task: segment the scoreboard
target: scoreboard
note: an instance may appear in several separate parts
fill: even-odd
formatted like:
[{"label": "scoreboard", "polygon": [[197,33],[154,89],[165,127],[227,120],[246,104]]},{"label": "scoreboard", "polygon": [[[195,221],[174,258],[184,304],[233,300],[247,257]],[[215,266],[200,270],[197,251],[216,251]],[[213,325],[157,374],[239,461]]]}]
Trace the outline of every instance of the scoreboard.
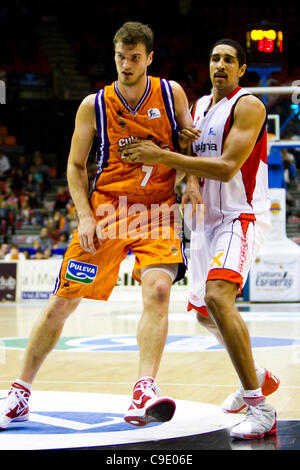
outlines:
[{"label": "scoreboard", "polygon": [[267,68],[272,67],[281,67],[283,52],[283,34],[280,25],[276,23],[271,23],[261,22],[263,23],[251,24],[249,25],[246,37],[246,43],[248,59],[248,65],[251,67]]}]

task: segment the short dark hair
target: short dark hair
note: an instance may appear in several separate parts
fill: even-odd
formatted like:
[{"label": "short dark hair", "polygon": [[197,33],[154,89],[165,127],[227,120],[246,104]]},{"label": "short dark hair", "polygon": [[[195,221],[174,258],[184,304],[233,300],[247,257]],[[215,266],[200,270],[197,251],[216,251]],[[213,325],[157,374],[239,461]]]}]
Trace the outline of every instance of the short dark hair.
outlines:
[{"label": "short dark hair", "polygon": [[126,22],[116,33],[113,40],[114,46],[119,42],[127,45],[132,44],[137,45],[135,44],[141,43],[145,45],[146,51],[148,55],[153,49],[153,32],[148,25],[143,24],[139,22]]},{"label": "short dark hair", "polygon": [[216,46],[221,45],[228,45],[232,47],[236,50],[237,55],[237,59],[240,67],[247,63],[246,54],[245,50],[244,49],[240,44],[235,41],[231,39],[225,38],[226,39],[222,39],[215,43],[211,50],[210,54],[210,58],[211,56],[213,51]]}]

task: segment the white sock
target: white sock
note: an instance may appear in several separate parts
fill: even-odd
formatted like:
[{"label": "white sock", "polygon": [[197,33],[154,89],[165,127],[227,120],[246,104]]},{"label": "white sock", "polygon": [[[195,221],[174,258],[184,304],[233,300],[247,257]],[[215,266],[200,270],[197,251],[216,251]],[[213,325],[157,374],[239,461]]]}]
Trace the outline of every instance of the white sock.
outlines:
[{"label": "white sock", "polygon": [[246,390],[245,389],[243,398],[246,403],[251,406],[256,406],[264,401],[265,399],[264,395],[262,394],[262,390],[263,389],[259,388],[255,390]]},{"label": "white sock", "polygon": [[20,379],[16,379],[15,382],[16,383],[23,386],[24,387],[30,391],[31,391],[32,384],[26,382]]},{"label": "white sock", "polygon": [[261,367],[255,363],[255,368],[257,375],[260,375],[265,373],[265,369]]},{"label": "white sock", "polygon": [[141,381],[150,379],[154,381],[156,380],[152,377],[150,376],[143,376],[145,377],[141,377],[138,381],[138,382]]},{"label": "white sock", "polygon": [[263,389],[259,388],[255,390],[245,390],[244,393],[244,397],[250,398],[254,398],[261,397],[262,395],[262,390]]}]

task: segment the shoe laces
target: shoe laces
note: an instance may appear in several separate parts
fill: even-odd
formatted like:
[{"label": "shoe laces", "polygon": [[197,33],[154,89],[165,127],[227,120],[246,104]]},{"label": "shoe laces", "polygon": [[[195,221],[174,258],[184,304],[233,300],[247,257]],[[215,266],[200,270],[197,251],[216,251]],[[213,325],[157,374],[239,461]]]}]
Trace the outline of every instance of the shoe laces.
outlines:
[{"label": "shoe laces", "polygon": [[263,411],[262,407],[258,406],[250,406],[248,405],[247,407],[246,416],[245,420],[253,422],[256,421],[262,417]]},{"label": "shoe laces", "polygon": [[151,397],[152,399],[155,395],[160,396],[160,390],[157,385],[153,381],[149,380],[141,380],[135,385],[134,392],[140,391],[142,395]]},{"label": "shoe laces", "polygon": [[28,407],[28,401],[30,394],[29,392],[23,389],[19,388],[11,387],[11,388],[8,395],[7,400],[3,405],[3,409],[8,407],[11,411],[12,410],[17,406],[24,408]]}]

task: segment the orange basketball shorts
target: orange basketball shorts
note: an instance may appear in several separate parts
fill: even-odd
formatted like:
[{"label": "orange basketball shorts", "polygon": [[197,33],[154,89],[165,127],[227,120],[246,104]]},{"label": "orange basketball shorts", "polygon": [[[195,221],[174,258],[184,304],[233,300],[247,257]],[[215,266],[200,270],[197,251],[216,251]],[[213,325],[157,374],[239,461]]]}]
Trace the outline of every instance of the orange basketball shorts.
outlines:
[{"label": "orange basketball shorts", "polygon": [[53,294],[62,297],[104,300],[108,299],[118,279],[120,265],[130,251],[135,255],[135,263],[132,275],[137,281],[141,282],[141,269],[151,265],[164,264],[179,264],[176,282],[184,277],[187,264],[182,241],[182,219],[175,195],[160,203],[133,203],[128,201],[126,196],[114,197],[94,190],[89,201],[98,224],[97,231],[98,236],[94,241],[97,252],[93,254],[85,252],[81,247],[78,235],[78,228],[74,233],[63,260],[59,274],[57,278]]}]

